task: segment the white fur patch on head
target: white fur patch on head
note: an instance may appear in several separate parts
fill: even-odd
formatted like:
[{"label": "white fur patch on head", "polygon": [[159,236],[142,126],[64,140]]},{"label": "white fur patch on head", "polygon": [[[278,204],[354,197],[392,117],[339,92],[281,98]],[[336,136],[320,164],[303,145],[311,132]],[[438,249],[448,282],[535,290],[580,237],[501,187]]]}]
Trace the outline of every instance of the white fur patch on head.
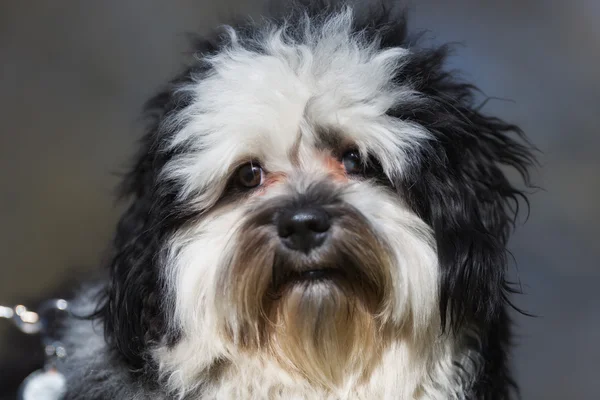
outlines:
[{"label": "white fur patch on head", "polygon": [[[369,42],[363,35],[352,32],[352,11],[348,9],[315,26],[307,16],[304,20],[302,37],[291,37],[286,26],[267,26],[250,44],[238,38],[233,28],[228,28],[229,44],[217,54],[201,57],[210,67],[207,73],[196,77],[195,82],[179,89],[192,95],[191,104],[164,123],[179,127],[171,142],[172,147],[184,145],[187,151],[169,162],[164,175],[183,184],[182,197],[193,195],[202,206],[210,205],[232,167],[242,160],[253,159],[264,160],[277,155],[286,155],[301,134],[303,142],[314,143],[317,127],[333,128],[340,132],[364,154],[371,152],[377,155],[386,173],[390,175],[401,174],[411,151],[430,136],[417,125],[387,116],[387,110],[404,102],[418,103],[420,95],[407,86],[393,83],[395,72],[402,64],[409,50],[401,48],[378,49],[377,39]],[[264,166],[279,169],[286,169],[286,159]]]}]

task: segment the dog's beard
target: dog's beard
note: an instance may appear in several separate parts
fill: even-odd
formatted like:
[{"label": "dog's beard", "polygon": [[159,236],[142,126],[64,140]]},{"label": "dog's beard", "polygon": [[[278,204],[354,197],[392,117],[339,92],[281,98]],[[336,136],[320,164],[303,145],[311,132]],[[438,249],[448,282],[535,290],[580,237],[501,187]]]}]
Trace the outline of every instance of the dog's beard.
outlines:
[{"label": "dog's beard", "polygon": [[266,207],[254,213],[241,226],[222,271],[219,288],[224,295],[218,306],[225,317],[223,333],[236,348],[248,351],[268,352],[285,368],[303,375],[312,381],[328,386],[338,385],[344,376],[351,374],[367,375],[375,360],[379,359],[385,340],[387,310],[391,302],[390,252],[378,238],[366,219],[353,207],[336,205],[327,210],[334,215],[336,222],[326,243],[308,254],[291,251],[282,247],[276,233],[269,222],[277,207]]},{"label": "dog's beard", "polygon": [[[304,376],[303,381],[337,390],[350,382],[358,383],[360,378],[369,379],[390,351],[399,346],[408,346],[415,357],[427,358],[433,341],[439,333],[437,256],[431,232],[424,222],[391,193],[362,181],[347,187],[320,183],[275,186],[268,193],[250,198],[244,197],[215,206],[210,212],[174,236],[166,255],[165,283],[171,292],[176,332],[182,336],[176,346],[155,354],[164,374],[178,373],[186,387],[196,385],[202,375],[213,371],[215,366],[261,365],[265,368],[282,367],[292,376]],[[281,242],[275,224],[278,211],[300,206],[296,201],[319,205],[332,216],[327,240],[307,255],[287,249]]]}]

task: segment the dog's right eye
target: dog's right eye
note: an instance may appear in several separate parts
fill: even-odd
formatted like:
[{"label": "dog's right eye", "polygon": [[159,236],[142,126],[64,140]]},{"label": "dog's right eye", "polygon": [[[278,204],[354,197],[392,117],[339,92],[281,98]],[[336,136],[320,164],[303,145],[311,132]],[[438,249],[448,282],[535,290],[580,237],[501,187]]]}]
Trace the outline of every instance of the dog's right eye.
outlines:
[{"label": "dog's right eye", "polygon": [[241,166],[236,173],[236,179],[239,184],[244,187],[249,188],[253,188],[258,186],[262,183],[263,179],[263,169],[258,164],[250,162]]},{"label": "dog's right eye", "polygon": [[359,174],[364,172],[364,166],[361,161],[360,156],[357,150],[350,150],[343,154],[341,160],[345,170],[349,174]]}]

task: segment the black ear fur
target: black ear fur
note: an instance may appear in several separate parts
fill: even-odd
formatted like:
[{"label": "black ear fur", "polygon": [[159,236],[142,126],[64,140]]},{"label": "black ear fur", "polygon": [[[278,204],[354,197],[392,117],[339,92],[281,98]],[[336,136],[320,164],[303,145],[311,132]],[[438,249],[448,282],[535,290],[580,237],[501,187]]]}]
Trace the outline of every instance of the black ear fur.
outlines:
[{"label": "black ear fur", "polygon": [[133,368],[147,368],[153,364],[146,357],[145,351],[149,345],[158,340],[174,341],[177,333],[169,324],[173,317],[165,315],[172,307],[166,304],[168,297],[161,281],[161,259],[164,246],[169,234],[191,217],[190,212],[179,204],[176,197],[177,187],[173,182],[158,179],[158,175],[168,161],[178,150],[166,150],[166,143],[173,132],[165,131],[161,124],[165,115],[175,112],[189,104],[190,100],[185,94],[174,91],[176,87],[190,80],[192,75],[202,71],[190,69],[171,82],[164,91],[152,98],[145,106],[145,115],[148,120],[148,131],[142,138],[139,152],[131,169],[126,175],[120,187],[120,196],[132,202],[119,221],[113,244],[113,251],[109,266],[110,279],[96,317],[100,317],[104,323],[106,340],[116,349],[118,354]]},{"label": "black ear fur", "polygon": [[113,255],[109,265],[110,279],[105,295],[104,303],[99,313],[104,322],[106,339],[133,368],[140,368],[144,367],[143,351],[149,341],[158,336],[151,331],[162,323],[153,319],[160,318],[159,291],[159,277],[156,262],[161,245],[161,228],[155,225],[159,220],[156,214],[160,207],[154,193],[158,190],[156,180],[156,170],[162,162],[156,154],[157,141],[156,124],[143,139],[140,154],[134,167],[121,184],[121,196],[126,197],[132,202],[119,221],[113,244]]},{"label": "black ear fur", "polygon": [[508,287],[505,278],[507,263],[507,241],[515,220],[520,198],[526,199],[524,193],[508,181],[502,169],[510,166],[519,172],[528,186],[529,182],[528,170],[535,161],[520,129],[497,118],[485,116],[473,104],[474,86],[458,82],[442,68],[449,48],[444,47],[434,50],[415,51],[396,79],[410,82],[416,90],[426,95],[427,101],[422,105],[394,110],[395,117],[416,121],[435,136],[423,149],[403,185],[405,195],[423,219],[428,222],[435,232],[441,273],[441,288],[440,309],[443,327],[457,328],[466,323],[484,327],[498,318],[505,305]]}]

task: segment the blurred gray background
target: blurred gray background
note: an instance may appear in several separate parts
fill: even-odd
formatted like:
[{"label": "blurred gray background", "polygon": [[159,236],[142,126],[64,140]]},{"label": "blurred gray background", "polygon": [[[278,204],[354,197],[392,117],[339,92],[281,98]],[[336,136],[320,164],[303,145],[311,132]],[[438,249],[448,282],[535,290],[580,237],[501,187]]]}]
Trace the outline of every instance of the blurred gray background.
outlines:
[{"label": "blurred gray background", "polygon": [[[0,254],[0,304],[33,304],[97,269],[121,208],[114,203],[113,189],[141,131],[137,120],[142,103],[181,67],[186,49],[185,32],[208,30],[232,14],[258,13],[260,0],[250,2],[223,0],[215,4],[209,0],[151,1],[49,1],[23,2],[6,0],[0,3]],[[511,100],[491,101],[485,110],[521,125],[540,150],[541,169],[533,177],[544,190],[533,194],[530,220],[516,232],[512,244],[524,293],[513,300],[538,318],[516,317],[516,344],[513,361],[524,399],[600,399],[600,244],[600,137],[599,132],[600,104],[600,0],[516,0],[494,1],[458,0],[412,0],[410,25],[414,30],[427,29],[430,43],[461,42],[450,65],[464,71],[463,77],[474,81],[487,95]],[[14,385],[33,364],[28,359],[42,356],[33,340],[24,339],[0,319],[0,398],[11,398]]]}]

